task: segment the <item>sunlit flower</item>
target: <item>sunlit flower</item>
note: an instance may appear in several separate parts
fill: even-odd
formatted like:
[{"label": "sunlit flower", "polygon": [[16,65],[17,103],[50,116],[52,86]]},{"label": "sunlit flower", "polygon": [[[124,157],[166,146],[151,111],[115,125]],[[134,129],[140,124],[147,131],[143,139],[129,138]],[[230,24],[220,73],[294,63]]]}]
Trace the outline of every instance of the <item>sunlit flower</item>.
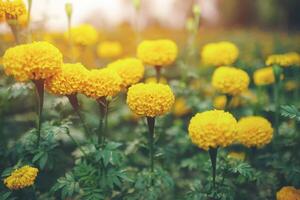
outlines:
[{"label": "sunlit flower", "polygon": [[223,110],[212,110],[196,114],[190,121],[188,128],[189,134],[190,139],[191,138],[192,142],[202,149],[207,150],[210,148],[225,147],[231,145],[234,141],[236,137],[236,132],[237,122],[235,118],[228,112],[224,112]]},{"label": "sunlit flower", "polygon": [[74,43],[78,45],[89,46],[87,45],[92,45],[96,43],[98,39],[98,34],[96,29],[92,26],[88,24],[83,24],[76,27],[71,28],[71,38]]},{"label": "sunlit flower", "polygon": [[169,111],[170,111],[174,103],[175,98],[173,93],[171,89],[168,85],[157,83],[138,83],[138,84],[131,86],[128,91],[127,96],[127,103],[130,109],[136,114],[142,116],[153,117],[163,115]]},{"label": "sunlit flower", "polygon": [[138,82],[141,80],[144,74],[144,66],[142,62],[138,59],[134,58],[126,58],[124,59],[120,59],[109,64],[108,64],[107,68],[112,69],[117,71],[117,72],[123,80],[123,83],[125,87],[129,86]]},{"label": "sunlit flower", "polygon": [[166,66],[172,64],[175,60],[177,56],[178,50],[176,43],[171,40],[164,39],[162,40],[146,40],[140,43],[137,50],[137,57],[143,61],[146,64],[154,66],[159,66],[161,67]]},{"label": "sunlit flower", "polygon": [[282,187],[276,194],[276,200],[300,200],[300,190],[299,190],[292,186],[284,186],[286,187]]},{"label": "sunlit flower", "polygon": [[265,67],[267,68],[262,68],[255,71],[253,76],[254,82],[257,85],[266,85],[271,84],[275,82],[275,78],[274,74],[273,69],[272,67]]},{"label": "sunlit flower", "polygon": [[23,1],[21,0],[13,0],[3,1],[1,0],[0,3],[0,15],[5,16],[6,20],[14,20],[19,19],[17,18],[23,15],[26,14],[26,7]]},{"label": "sunlit flower", "polygon": [[[153,76],[154,77],[149,77],[145,79],[145,83],[157,83],[157,78]],[[164,84],[168,84],[168,82],[166,78],[164,77],[160,77],[159,82],[159,83]]]},{"label": "sunlit flower", "polygon": [[235,44],[229,42],[223,41],[225,42],[211,43],[210,43],[204,46],[201,52],[201,59],[203,64],[208,65],[216,66],[229,65],[233,64],[237,59],[239,55],[239,51]]},{"label": "sunlit flower", "polygon": [[273,129],[270,122],[266,119],[262,117],[258,116],[249,116],[251,117],[246,117],[239,120],[237,128],[238,132],[237,137],[237,141],[242,144],[248,147],[261,147],[271,142],[273,135]]},{"label": "sunlit flower", "polygon": [[46,42],[33,42],[33,43],[22,45],[20,45],[7,49],[3,57],[3,63],[5,74],[14,76],[16,80],[21,81],[34,80],[45,79],[50,77],[59,72],[60,72],[63,61],[62,60],[62,55],[58,49],[50,43]]},{"label": "sunlit flower", "polygon": [[89,97],[96,99],[100,98],[101,97],[114,96],[119,92],[121,91],[122,87],[123,80],[122,79],[115,70],[107,69],[109,68],[106,68],[102,69],[94,69],[90,71],[84,80],[84,82],[82,88],[82,93]]},{"label": "sunlit flower", "polygon": [[219,91],[225,94],[235,95],[239,94],[247,89],[249,84],[249,78],[248,74],[244,71],[240,69],[233,67],[225,66],[223,66],[218,68],[214,71],[212,79],[212,83],[213,87],[217,89]]},{"label": "sunlit flower", "polygon": [[300,65],[300,55],[298,53],[294,52],[290,52],[290,53],[281,54],[277,54],[271,55],[268,57],[266,61],[266,65],[275,65],[275,64],[279,65],[283,67],[287,67],[293,65]]},{"label": "sunlit flower", "polygon": [[77,64],[65,64],[62,66],[62,70],[58,73],[46,80],[45,85],[47,90],[52,93],[54,94],[61,95],[69,95],[74,94],[81,91],[83,86],[84,80],[87,75],[89,71],[81,64],[79,63],[75,63]]},{"label": "sunlit flower", "polygon": [[101,43],[100,43],[97,48],[97,55],[101,58],[117,58],[121,56],[123,52],[123,48],[119,41],[105,41]]},{"label": "sunlit flower", "polygon": [[181,97],[180,98],[176,98],[173,108],[173,114],[178,117],[185,115],[191,111],[191,110],[187,104],[186,100],[184,99],[186,98]]},{"label": "sunlit flower", "polygon": [[12,172],[10,176],[5,179],[4,178],[4,183],[9,189],[13,190],[17,190],[33,185],[38,173],[38,169],[27,165],[24,166]]}]

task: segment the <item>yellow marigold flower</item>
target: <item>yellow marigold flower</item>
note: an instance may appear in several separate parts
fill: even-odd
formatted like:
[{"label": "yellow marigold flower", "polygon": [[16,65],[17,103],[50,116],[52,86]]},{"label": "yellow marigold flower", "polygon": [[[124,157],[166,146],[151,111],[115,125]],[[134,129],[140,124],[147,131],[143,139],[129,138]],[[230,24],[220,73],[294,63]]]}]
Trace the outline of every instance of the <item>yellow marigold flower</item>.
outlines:
[{"label": "yellow marigold flower", "polygon": [[225,147],[231,145],[234,141],[236,137],[236,132],[237,122],[235,118],[228,112],[224,112],[223,110],[212,110],[210,111],[206,111],[201,113],[197,113],[190,121],[188,128],[189,134],[190,139],[191,138],[192,142],[202,149],[207,150],[210,148]]},{"label": "yellow marigold flower", "polygon": [[127,58],[123,59],[120,59],[116,61],[109,64],[108,64],[107,68],[112,69],[117,71],[117,72],[123,80],[123,83],[125,87],[129,86],[136,83],[140,81],[144,75],[144,66],[142,62],[138,59],[134,58]]},{"label": "yellow marigold flower", "polygon": [[185,98],[181,97],[176,99],[173,107],[173,114],[178,117],[185,115],[190,112],[190,110],[189,106],[188,106],[186,101]]},{"label": "yellow marigold flower", "polygon": [[[2,13],[0,10],[0,23],[5,22],[5,13]],[[1,4],[1,1],[0,3]],[[2,5],[0,5],[0,6],[1,6]]]},{"label": "yellow marigold flower", "polygon": [[97,48],[97,55],[101,58],[117,58],[121,56],[123,52],[123,48],[119,41],[105,41],[101,43],[100,43]]},{"label": "yellow marigold flower", "polygon": [[26,13],[18,17],[18,24],[22,27],[26,27],[28,24],[28,14],[26,11]]},{"label": "yellow marigold flower", "polygon": [[216,69],[213,74],[212,80],[212,84],[214,88],[221,92],[225,94],[235,95],[239,94],[247,89],[250,81],[248,74],[244,71],[240,69],[233,67],[225,66],[223,66]]},{"label": "yellow marigold flower", "polygon": [[283,67],[287,67],[293,65],[300,65],[300,55],[298,53],[294,52],[289,52],[291,53],[279,54],[274,54],[269,56],[266,61],[266,65],[275,65],[275,64],[279,65]]},{"label": "yellow marigold flower", "polygon": [[105,68],[103,69],[95,69],[90,71],[84,80],[84,82],[82,88],[82,93],[89,97],[96,99],[100,98],[101,97],[114,96],[119,92],[121,91],[122,87],[123,80],[122,79],[117,73],[115,70],[107,69],[109,68]]},{"label": "yellow marigold flower", "polygon": [[[157,83],[157,78],[153,76],[154,77],[149,77],[145,79],[145,83]],[[160,77],[159,82],[159,83],[164,84],[168,84],[168,82],[166,78],[164,77]]]},{"label": "yellow marigold flower", "polygon": [[127,103],[130,109],[136,114],[142,116],[152,117],[164,115],[166,113],[171,109],[175,99],[174,95],[171,89],[168,85],[157,83],[139,83],[130,87],[127,94]]},{"label": "yellow marigold flower", "polygon": [[225,95],[218,95],[220,96],[216,96],[213,101],[213,107],[216,109],[224,109],[226,105],[227,101],[227,99]]},{"label": "yellow marigold flower", "polygon": [[230,65],[234,63],[237,59],[239,55],[239,50],[236,45],[230,42],[223,41],[223,42],[214,43],[210,43],[204,46],[201,52],[201,55],[202,63],[206,65],[220,66],[225,65]]},{"label": "yellow marigold flower", "polygon": [[30,166],[28,165],[26,165],[22,167],[18,169],[17,169],[11,173],[11,175],[4,180],[4,184],[10,189],[13,190],[17,190],[33,185],[38,173],[38,169]]},{"label": "yellow marigold flower", "polygon": [[5,16],[6,20],[13,20],[18,19],[19,16],[26,14],[26,7],[23,1],[21,0],[11,0],[3,1],[1,0],[0,3],[0,13]]},{"label": "yellow marigold flower", "polygon": [[243,152],[230,152],[227,157],[231,159],[240,160],[242,161],[245,160],[246,154]]},{"label": "yellow marigold flower", "polygon": [[259,69],[255,71],[253,77],[255,85],[266,85],[271,84],[275,82],[275,78],[274,74],[273,69],[272,67],[268,67],[260,69]]},{"label": "yellow marigold flower", "polygon": [[58,49],[50,43],[46,42],[32,42],[34,43],[21,45],[7,49],[3,57],[3,61],[4,69],[6,74],[14,76],[16,80],[20,81],[33,80],[45,79],[50,77],[59,72],[60,72],[62,63],[63,63],[62,59],[62,55]]},{"label": "yellow marigold flower", "polygon": [[276,194],[276,200],[300,200],[300,190],[295,188],[296,187],[288,186],[284,186],[286,187],[282,187]]},{"label": "yellow marigold flower", "polygon": [[246,117],[239,120],[237,128],[238,133],[237,136],[237,141],[242,144],[248,147],[261,147],[271,142],[273,135],[273,129],[270,122],[266,119],[262,117],[258,116],[248,116],[250,117]]},{"label": "yellow marigold flower", "polygon": [[58,73],[46,80],[45,85],[46,89],[50,92],[54,94],[61,95],[69,95],[74,94],[81,91],[82,90],[82,86],[84,82],[83,80],[87,75],[89,71],[80,63],[76,63],[74,64],[65,64],[62,66],[62,70]]},{"label": "yellow marigold flower", "polygon": [[175,60],[177,56],[178,50],[176,43],[171,40],[163,39],[161,40],[146,40],[140,43],[137,50],[137,57],[142,60],[145,64],[156,66],[166,66],[172,64]]},{"label": "yellow marigold flower", "polygon": [[76,27],[71,28],[71,38],[74,43],[78,45],[89,46],[87,45],[92,45],[96,43],[98,39],[98,34],[95,28],[92,26],[88,24],[83,24]]}]

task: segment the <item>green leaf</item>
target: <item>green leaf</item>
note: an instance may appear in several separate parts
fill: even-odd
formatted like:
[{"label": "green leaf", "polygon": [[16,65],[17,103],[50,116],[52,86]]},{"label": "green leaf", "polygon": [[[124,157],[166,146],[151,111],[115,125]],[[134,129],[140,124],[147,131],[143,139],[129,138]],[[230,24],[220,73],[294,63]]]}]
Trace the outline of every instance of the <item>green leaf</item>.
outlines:
[{"label": "green leaf", "polygon": [[300,113],[296,107],[297,106],[291,105],[283,105],[285,106],[281,106],[281,115],[285,117],[287,117],[291,119],[297,119],[295,120],[300,121]]}]

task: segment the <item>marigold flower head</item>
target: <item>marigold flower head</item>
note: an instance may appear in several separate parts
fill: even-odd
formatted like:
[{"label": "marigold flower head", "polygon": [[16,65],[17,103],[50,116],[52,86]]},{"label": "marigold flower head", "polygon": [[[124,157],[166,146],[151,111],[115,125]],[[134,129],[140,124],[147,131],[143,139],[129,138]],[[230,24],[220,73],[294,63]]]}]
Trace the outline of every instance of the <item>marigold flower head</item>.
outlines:
[{"label": "marigold flower head", "polygon": [[144,66],[142,62],[138,59],[134,58],[126,58],[124,59],[120,59],[116,61],[109,64],[108,64],[107,68],[115,70],[123,80],[123,84],[125,88],[126,87],[136,83],[140,81],[142,78],[144,74]]},{"label": "marigold flower head", "polygon": [[117,58],[121,56],[123,52],[123,48],[119,41],[105,41],[101,43],[100,43],[97,48],[97,55],[101,58]]},{"label": "marigold flower head", "polygon": [[134,85],[133,85],[128,89],[127,98],[127,103],[130,109],[136,114],[142,116],[152,117],[164,115],[166,113],[171,109],[175,99],[174,95],[171,89],[168,85],[157,83],[139,83]]},{"label": "marigold flower head", "polygon": [[247,89],[250,81],[248,74],[244,71],[240,69],[233,67],[225,66],[223,66],[216,69],[213,74],[212,80],[212,84],[214,88],[221,92],[225,94],[235,95],[239,94]]},{"label": "marigold flower head", "polygon": [[216,96],[213,100],[213,107],[216,109],[224,109],[226,105],[227,101],[227,99],[225,95],[218,95],[220,96]]},{"label": "marigold flower head", "polygon": [[280,54],[274,54],[269,56],[266,61],[266,65],[275,65],[275,64],[279,65],[283,67],[287,67],[293,65],[300,65],[300,55],[298,53],[294,52],[288,52],[290,53]]},{"label": "marigold flower head", "polygon": [[81,91],[83,86],[84,80],[87,75],[89,71],[80,63],[74,63],[76,64],[67,63],[69,64],[64,64],[61,71],[48,79],[46,79],[45,86],[48,91],[54,94],[59,95],[69,95],[74,94]]},{"label": "marigold flower head", "polygon": [[187,104],[186,100],[184,99],[186,98],[181,97],[180,98],[176,98],[173,108],[173,114],[178,117],[185,115],[191,111],[191,110]]},{"label": "marigold flower head", "polygon": [[90,70],[85,79],[82,88],[82,93],[89,97],[96,99],[103,97],[114,96],[119,92],[121,91],[123,82],[122,78],[121,78],[115,70],[107,69],[109,68],[106,68],[102,69],[96,69]]},{"label": "marigold flower head", "polygon": [[59,72],[60,72],[63,61],[62,60],[62,55],[58,49],[50,43],[46,42],[35,42],[28,44],[20,45],[7,49],[3,57],[3,63],[5,74],[14,76],[16,80],[21,81],[34,80],[45,79],[50,77]]},{"label": "marigold flower head", "polygon": [[[144,82],[147,83],[157,83],[157,78],[154,76],[146,78]],[[168,84],[168,82],[166,78],[164,77],[160,77],[159,82],[159,83],[164,84]]]},{"label": "marigold flower head", "polygon": [[223,110],[212,110],[196,114],[190,121],[188,128],[190,138],[194,144],[203,149],[207,150],[210,148],[225,147],[231,145],[234,141],[236,137],[236,132],[237,122],[235,118],[228,112],[224,112]]},{"label": "marigold flower head", "polygon": [[282,187],[276,194],[276,200],[300,200],[300,190],[295,188],[296,187],[288,186],[284,186],[286,187]]},{"label": "marigold flower head", "polygon": [[146,40],[140,43],[137,50],[137,57],[142,60],[145,64],[156,66],[162,66],[160,67],[166,66],[172,64],[175,60],[177,56],[178,50],[176,43],[171,40],[165,39],[161,39],[163,40]]},{"label": "marigold flower head", "polygon": [[26,165],[22,167],[18,169],[17,169],[11,173],[11,175],[4,180],[4,184],[10,189],[13,190],[17,190],[33,185],[38,173],[38,169],[30,166],[28,165]]},{"label": "marigold flower head", "polygon": [[71,38],[74,43],[78,45],[89,46],[87,45],[92,45],[96,43],[98,39],[98,34],[95,28],[92,26],[88,24],[83,24],[76,27],[71,28]]},{"label": "marigold flower head", "polygon": [[201,52],[201,55],[202,63],[206,65],[220,66],[225,65],[230,65],[234,63],[237,59],[239,55],[239,50],[236,45],[230,42],[223,41],[223,42],[214,43],[210,43],[204,46]]},{"label": "marigold flower head", "polygon": [[267,68],[262,68],[255,71],[253,77],[255,85],[266,85],[271,84],[275,82],[275,78],[274,74],[273,69],[272,67],[265,67]]},{"label": "marigold flower head", "polygon": [[270,122],[266,119],[262,117],[258,116],[248,116],[250,117],[246,117],[239,120],[237,128],[237,141],[242,144],[248,147],[261,147],[271,142],[273,135],[273,129]]},{"label": "marigold flower head", "polygon": [[26,7],[23,1],[21,0],[7,0],[5,1],[1,0],[0,3],[0,13],[3,17],[4,14],[6,20],[14,20],[18,19],[19,16],[26,14]]}]

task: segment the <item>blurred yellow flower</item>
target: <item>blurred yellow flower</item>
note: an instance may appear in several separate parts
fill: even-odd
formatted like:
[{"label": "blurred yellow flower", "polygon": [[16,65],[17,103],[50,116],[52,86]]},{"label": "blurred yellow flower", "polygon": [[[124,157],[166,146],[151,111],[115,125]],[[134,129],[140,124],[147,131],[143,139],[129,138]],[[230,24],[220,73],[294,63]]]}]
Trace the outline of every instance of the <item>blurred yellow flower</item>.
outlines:
[{"label": "blurred yellow flower", "polygon": [[96,99],[103,97],[114,96],[119,92],[121,91],[122,87],[123,80],[122,79],[115,70],[113,70],[106,68],[102,68],[104,69],[96,69],[90,70],[84,81],[82,88],[82,93],[89,97]]},{"label": "blurred yellow flower", "polygon": [[225,108],[227,101],[227,99],[225,95],[218,95],[220,96],[216,96],[213,100],[213,107],[216,109],[220,109],[220,110]]},{"label": "blurred yellow flower", "polygon": [[50,43],[46,42],[35,42],[28,44],[20,45],[7,49],[3,57],[3,63],[5,74],[14,76],[16,80],[20,81],[35,80],[45,79],[50,77],[61,71],[61,67],[63,63],[62,59],[62,55],[58,49]]},{"label": "blurred yellow flower", "polygon": [[231,159],[239,160],[244,161],[246,156],[247,155],[243,152],[235,152],[233,151],[229,153],[227,157]]},{"label": "blurred yellow flower", "polygon": [[[149,77],[145,79],[145,83],[157,83],[157,81],[156,77]],[[166,78],[164,77],[160,77],[159,82],[159,83],[164,84],[168,84],[168,82]]]},{"label": "blurred yellow flower", "polygon": [[28,24],[28,14],[26,11],[26,13],[18,17],[18,24],[22,27],[26,27]]},{"label": "blurred yellow flower", "polygon": [[189,113],[191,110],[187,104],[186,100],[184,99],[186,98],[181,97],[180,98],[176,98],[173,108],[173,111],[172,111],[175,116],[180,117]]},{"label": "blurred yellow flower", "polygon": [[269,56],[266,61],[266,65],[275,65],[275,64],[279,65],[283,67],[287,67],[293,65],[300,65],[300,55],[298,53],[294,52],[288,52],[290,53],[280,54],[274,54]]},{"label": "blurred yellow flower", "polygon": [[123,52],[123,48],[120,42],[116,41],[105,41],[101,43],[97,46],[97,55],[101,58],[109,58],[107,59],[113,58],[117,58],[121,56]]},{"label": "blurred yellow flower", "polygon": [[163,39],[159,40],[146,40],[142,42],[138,45],[137,53],[137,57],[143,61],[144,63],[149,65],[162,67],[165,66],[172,64],[175,60],[177,56],[178,50],[176,43],[171,40],[166,39]]},{"label": "blurred yellow flower", "polygon": [[248,147],[261,147],[271,142],[273,135],[273,129],[270,122],[266,119],[262,117],[258,116],[248,116],[250,117],[245,117],[239,120],[237,129],[238,131],[237,138],[237,142],[238,142]]},{"label": "blurred yellow flower", "polygon": [[276,200],[300,200],[300,190],[299,190],[292,186],[284,186],[286,187],[282,187],[276,194]]},{"label": "blurred yellow flower", "polygon": [[62,66],[62,70],[58,73],[51,77],[47,79],[46,78],[45,86],[47,90],[51,93],[58,95],[69,95],[77,93],[81,91],[84,81],[85,77],[87,76],[89,71],[80,63],[70,64],[72,63],[67,63]]},{"label": "blurred yellow flower", "polygon": [[[92,45],[96,43],[98,39],[98,34],[96,29],[92,26],[88,24],[83,24],[76,27],[72,27],[71,30],[71,38],[74,43],[78,45],[89,46],[87,45]],[[68,35],[66,32],[66,36]]]},{"label": "blurred yellow flower", "polygon": [[123,80],[123,83],[124,87],[127,87],[140,81],[142,78],[144,74],[144,66],[142,62],[138,59],[134,58],[126,58],[124,59],[120,59],[111,63],[107,65],[107,68],[112,69],[117,71],[117,72]]},{"label": "blurred yellow flower", "polygon": [[236,45],[230,42],[223,41],[223,42],[214,43],[210,43],[204,46],[201,52],[201,60],[203,64],[208,65],[219,66],[226,65],[230,65],[234,63],[237,59],[239,55],[239,50]]},{"label": "blurred yellow flower", "polygon": [[3,18],[3,14],[6,20],[14,20],[19,19],[17,18],[23,15],[26,14],[26,7],[23,1],[21,0],[13,0],[3,1],[1,0],[0,3],[0,14]]},{"label": "blurred yellow flower", "polygon": [[207,150],[210,148],[225,147],[231,145],[234,141],[236,137],[236,132],[237,122],[235,118],[228,112],[224,112],[223,110],[212,110],[196,114],[190,121],[188,128],[189,134],[190,139],[191,138],[192,142],[202,149]]},{"label": "blurred yellow flower", "polygon": [[17,190],[33,185],[36,178],[39,170],[36,168],[32,167],[28,165],[26,165],[12,172],[10,176],[5,179],[4,178],[4,183],[6,186],[7,187],[12,190]]},{"label": "blurred yellow flower", "polygon": [[290,91],[297,89],[299,86],[297,82],[298,81],[290,80],[288,81],[286,81],[284,86],[285,90]]},{"label": "blurred yellow flower", "polygon": [[174,103],[175,98],[173,93],[171,89],[168,85],[157,83],[138,83],[138,84],[131,86],[128,91],[127,96],[127,103],[130,109],[136,114],[142,116],[152,117],[159,116],[163,115],[169,111],[170,111]]},{"label": "blurred yellow flower", "polygon": [[248,74],[244,71],[240,69],[233,67],[225,66],[223,66],[216,69],[213,74],[212,81],[212,86],[219,91],[225,94],[235,95],[239,94],[244,91],[247,90],[250,80]]},{"label": "blurred yellow flower", "polygon": [[259,85],[258,86],[262,85],[266,85],[271,84],[275,82],[275,78],[274,74],[273,69],[272,67],[266,67],[264,68],[258,69],[254,72],[253,77],[255,85]]}]

